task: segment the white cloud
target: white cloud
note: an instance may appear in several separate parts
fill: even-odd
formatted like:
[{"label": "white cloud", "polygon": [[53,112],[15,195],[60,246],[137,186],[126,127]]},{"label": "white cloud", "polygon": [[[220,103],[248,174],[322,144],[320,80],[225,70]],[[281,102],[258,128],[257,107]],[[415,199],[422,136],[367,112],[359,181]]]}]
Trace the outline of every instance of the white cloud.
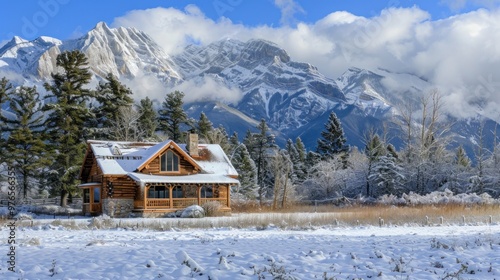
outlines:
[{"label": "white cloud", "polygon": [[[478,108],[491,117],[498,118],[498,113],[493,108],[500,103],[500,27],[500,10],[496,9],[490,10],[482,9],[439,20],[432,20],[429,13],[416,7],[408,8],[389,8],[382,11],[380,15],[369,18],[356,16],[347,12],[335,12],[314,23],[308,24],[300,22],[292,27],[287,25],[278,27],[263,26],[251,27],[235,24],[225,18],[215,21],[206,17],[197,7],[190,5],[182,11],[171,8],[159,8],[140,11],[133,11],[115,21],[112,26],[122,26],[135,27],[149,34],[170,54],[178,53],[188,44],[194,43],[204,45],[225,38],[231,38],[245,41],[251,38],[259,38],[272,41],[283,47],[290,55],[292,60],[311,63],[327,76],[335,79],[351,66],[369,69],[375,69],[380,67],[394,71],[414,73],[427,79],[442,89],[442,93],[450,104],[449,111],[453,113],[457,112],[456,108],[461,108],[460,115],[471,115]],[[275,1],[281,5],[284,15],[288,3],[293,6],[293,1]],[[208,88],[214,84],[209,81],[205,83]]]},{"label": "white cloud", "polygon": [[191,80],[183,83],[175,87],[172,91],[177,90],[181,91],[185,94],[184,101],[186,103],[190,103],[200,101],[220,101],[226,103],[237,103],[243,97],[243,93],[237,88],[229,88],[221,82],[219,82],[215,77],[205,76],[195,80]]}]

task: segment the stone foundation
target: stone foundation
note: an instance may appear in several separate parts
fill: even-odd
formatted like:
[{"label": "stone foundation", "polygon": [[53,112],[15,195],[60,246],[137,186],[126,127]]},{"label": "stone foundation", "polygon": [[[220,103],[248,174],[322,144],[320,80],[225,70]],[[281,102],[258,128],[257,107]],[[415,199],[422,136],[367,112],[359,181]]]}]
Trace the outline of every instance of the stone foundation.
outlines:
[{"label": "stone foundation", "polygon": [[129,216],[129,214],[133,211],[134,207],[134,200],[132,199],[118,199],[106,198],[108,199],[103,199],[102,203],[102,207],[103,213],[111,217],[120,218],[130,217]]}]

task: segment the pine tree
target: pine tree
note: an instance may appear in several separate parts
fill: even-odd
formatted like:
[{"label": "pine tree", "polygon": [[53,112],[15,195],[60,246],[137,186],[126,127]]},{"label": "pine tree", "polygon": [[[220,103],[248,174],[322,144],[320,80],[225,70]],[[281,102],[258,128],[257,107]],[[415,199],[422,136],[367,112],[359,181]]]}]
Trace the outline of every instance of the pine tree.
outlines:
[{"label": "pine tree", "polygon": [[257,170],[254,162],[251,158],[249,153],[244,144],[243,144],[235,151],[232,160],[233,164],[239,175],[238,178],[240,182],[240,185],[237,193],[249,199],[255,199],[258,193],[257,176]]},{"label": "pine tree", "polygon": [[159,111],[159,130],[163,132],[169,136],[174,142],[178,142],[182,140],[182,133],[181,129],[183,125],[191,128],[192,126],[188,117],[186,113],[183,108],[183,101],[184,93],[179,91],[175,91],[166,95],[164,102],[162,103],[162,107]]},{"label": "pine tree", "polygon": [[235,148],[236,150],[240,144],[238,134],[235,130],[229,139],[229,150],[231,153],[231,154],[235,152]]},{"label": "pine tree", "polygon": [[205,114],[204,112],[201,112],[200,117],[197,123],[197,127],[198,133],[200,136],[200,137],[205,139],[207,138],[209,133],[214,129],[212,123]]},{"label": "pine tree", "polygon": [[248,150],[257,167],[257,182],[259,186],[259,202],[262,203],[263,199],[272,187],[271,176],[272,178],[271,171],[267,166],[268,166],[270,158],[268,153],[268,149],[274,148],[274,144],[272,138],[269,134],[269,128],[266,122],[263,118],[258,126],[258,133],[252,133],[248,130],[243,142]]},{"label": "pine tree", "polygon": [[86,146],[84,141],[86,136],[86,131],[85,124],[87,120],[93,117],[87,104],[88,100],[93,96],[91,91],[85,88],[91,80],[91,74],[88,68],[88,61],[84,54],[77,50],[63,52],[57,56],[56,63],[63,71],[52,75],[52,84],[44,83],[45,90],[52,93],[45,97],[50,103],[45,104],[43,110],[49,113],[46,123],[46,128],[49,135],[50,144],[53,150],[51,171],[47,174],[47,178],[61,194],[61,206],[66,206],[68,197],[76,190],[79,172],[84,155]]},{"label": "pine tree", "polygon": [[321,133],[322,138],[318,140],[317,147],[317,151],[322,157],[322,159],[331,159],[334,155],[342,153],[346,154],[349,149],[346,144],[346,140],[341,124],[340,120],[337,118],[336,114],[332,111],[329,116],[328,122],[325,125],[325,129]]},{"label": "pine tree", "polygon": [[297,137],[295,143],[295,149],[297,150],[298,154],[298,159],[296,163],[294,164],[294,168],[296,171],[297,182],[295,183],[299,184],[303,182],[308,176],[309,172],[306,161],[307,157],[307,151],[300,137]]},{"label": "pine tree", "polygon": [[97,124],[96,127],[97,128],[96,137],[102,139],[121,140],[123,139],[115,139],[110,135],[109,131],[121,116],[121,108],[130,108],[133,104],[132,91],[121,83],[113,74],[109,73],[105,78],[106,81],[101,81],[96,89],[95,98],[99,104],[98,107],[94,108],[94,112]]},{"label": "pine tree", "polygon": [[295,184],[296,183],[300,180],[298,180],[299,177],[303,177],[301,166],[300,157],[299,152],[298,152],[294,143],[291,139],[288,139],[286,145],[286,151],[290,160],[292,164],[291,177],[291,178]]},{"label": "pine tree", "polygon": [[140,100],[139,106],[138,104],[137,109],[140,116],[138,120],[138,124],[144,133],[144,137],[147,139],[156,139],[155,132],[158,126],[157,114],[153,107],[153,102],[147,97]]},{"label": "pine tree", "polygon": [[470,165],[470,160],[462,146],[459,146],[457,149],[455,157],[455,162],[456,164],[465,168],[469,167]]},{"label": "pine tree", "polygon": [[10,166],[14,167],[19,177],[24,200],[28,197],[28,192],[37,182],[40,177],[41,170],[51,162],[45,155],[46,150],[44,124],[44,117],[41,111],[42,105],[39,94],[35,87],[26,87],[22,86],[11,92],[10,97],[9,110],[14,116],[4,121],[6,125],[4,129],[10,133],[5,145],[5,152]]},{"label": "pine tree", "polygon": [[386,154],[385,145],[377,134],[370,133],[365,148],[364,152],[367,158],[367,162],[366,183],[365,181],[366,187],[366,195],[371,196],[373,192],[370,178],[371,178],[373,173],[375,172],[374,167],[379,159]]},{"label": "pine tree", "polygon": [[12,85],[8,79],[4,77],[0,80],[0,164],[4,162],[5,162],[6,159],[4,155],[5,155],[4,149],[5,145],[5,141],[7,137],[7,134],[5,129],[6,125],[6,119],[7,119],[4,115],[2,109],[7,102],[9,97],[8,98],[8,94],[12,89]]},{"label": "pine tree", "polygon": [[305,146],[302,141],[300,137],[297,137],[295,143],[295,147],[297,151],[299,154],[299,158],[301,162],[305,162],[306,157],[307,155],[307,151]]}]

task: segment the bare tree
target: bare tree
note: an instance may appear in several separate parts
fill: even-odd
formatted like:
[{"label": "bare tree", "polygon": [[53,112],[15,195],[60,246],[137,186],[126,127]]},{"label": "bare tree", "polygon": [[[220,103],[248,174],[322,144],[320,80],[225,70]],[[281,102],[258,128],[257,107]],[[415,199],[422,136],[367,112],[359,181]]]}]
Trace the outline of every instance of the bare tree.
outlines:
[{"label": "bare tree", "polygon": [[288,203],[289,202],[293,201],[296,197],[295,187],[291,179],[293,164],[285,150],[281,150],[273,157],[272,162],[274,177],[273,200],[273,209],[281,208],[285,208]]},{"label": "bare tree", "polygon": [[144,131],[139,125],[139,121],[141,114],[131,106],[126,107],[120,107],[118,110],[119,112],[116,118],[112,123],[110,130],[110,135],[114,140],[127,141],[140,141],[145,135]]}]

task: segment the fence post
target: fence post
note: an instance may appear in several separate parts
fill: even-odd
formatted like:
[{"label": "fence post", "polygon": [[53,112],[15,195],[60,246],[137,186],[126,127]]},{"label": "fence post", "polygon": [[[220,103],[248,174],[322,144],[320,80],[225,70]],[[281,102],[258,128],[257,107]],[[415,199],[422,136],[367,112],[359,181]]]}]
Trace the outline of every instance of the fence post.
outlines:
[{"label": "fence post", "polygon": [[429,217],[427,216],[424,217],[426,218],[425,225],[427,225],[428,227],[429,223]]},{"label": "fence post", "polygon": [[384,225],[384,221],[380,216],[379,218],[379,227],[382,227]]},{"label": "fence post", "polygon": [[492,217],[492,215],[489,215],[489,224],[491,225],[493,220]]},{"label": "fence post", "polygon": [[444,221],[444,219],[441,215],[440,220],[440,224],[443,225]]}]

